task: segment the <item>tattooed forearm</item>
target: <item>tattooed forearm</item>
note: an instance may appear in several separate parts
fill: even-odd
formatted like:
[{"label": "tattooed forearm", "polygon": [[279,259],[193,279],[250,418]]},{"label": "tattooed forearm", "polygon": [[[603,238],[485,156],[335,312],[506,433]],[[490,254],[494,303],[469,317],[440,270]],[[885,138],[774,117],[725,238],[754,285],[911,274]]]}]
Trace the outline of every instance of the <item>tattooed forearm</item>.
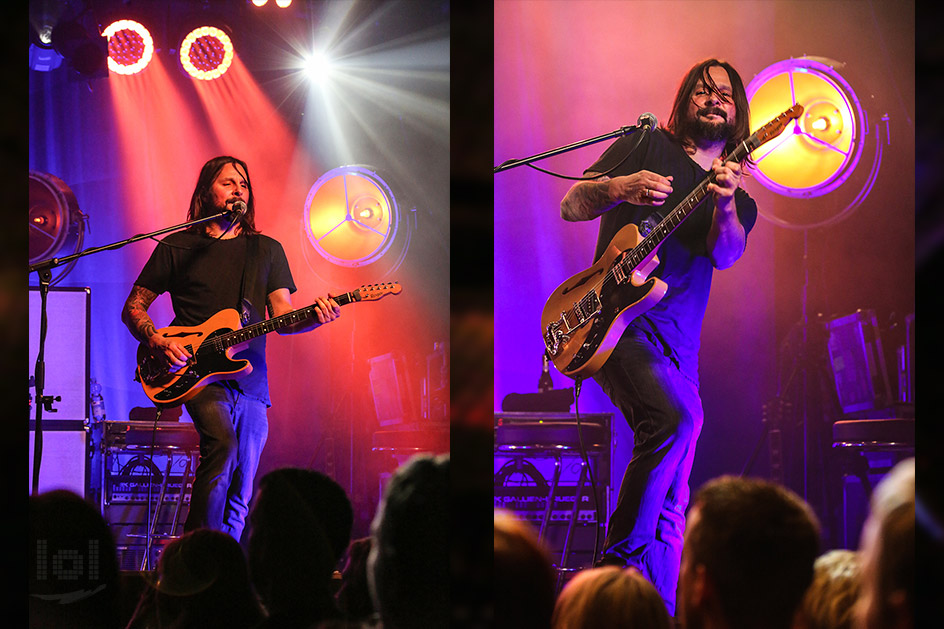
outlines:
[{"label": "tattooed forearm", "polygon": [[592,220],[615,205],[609,193],[607,183],[609,177],[601,176],[593,181],[582,181],[577,183],[568,191],[561,204],[561,216],[564,220],[575,221]]},{"label": "tattooed forearm", "polygon": [[134,285],[124,305],[121,318],[133,336],[144,343],[156,332],[156,327],[147,312],[148,308],[158,295],[140,286]]}]

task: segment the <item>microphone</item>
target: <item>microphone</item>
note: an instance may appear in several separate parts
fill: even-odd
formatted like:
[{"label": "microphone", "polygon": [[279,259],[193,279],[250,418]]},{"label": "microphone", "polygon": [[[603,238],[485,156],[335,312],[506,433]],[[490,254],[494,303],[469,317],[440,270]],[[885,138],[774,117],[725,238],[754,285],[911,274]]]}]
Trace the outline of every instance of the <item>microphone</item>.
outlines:
[{"label": "microphone", "polygon": [[640,115],[637,121],[637,128],[641,128],[645,131],[650,131],[658,126],[658,119],[651,113],[647,112],[641,115]]},{"label": "microphone", "polygon": [[235,220],[241,217],[246,213],[248,209],[247,205],[244,201],[240,200],[236,200],[233,204],[230,213],[229,218]]}]

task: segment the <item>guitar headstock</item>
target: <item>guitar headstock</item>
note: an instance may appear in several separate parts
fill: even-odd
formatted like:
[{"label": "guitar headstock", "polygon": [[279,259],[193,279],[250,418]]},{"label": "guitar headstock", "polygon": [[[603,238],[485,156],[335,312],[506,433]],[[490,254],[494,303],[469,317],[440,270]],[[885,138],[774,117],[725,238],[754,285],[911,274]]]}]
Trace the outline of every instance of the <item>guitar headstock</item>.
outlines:
[{"label": "guitar headstock", "polygon": [[367,300],[377,300],[387,295],[394,294],[399,294],[402,290],[401,285],[397,282],[387,282],[383,283],[363,285],[354,291],[358,301]]},{"label": "guitar headstock", "polygon": [[804,111],[804,107],[797,103],[779,115],[759,129],[753,134],[757,141],[759,146],[764,143],[780,135],[790,120],[794,120],[800,117]]}]

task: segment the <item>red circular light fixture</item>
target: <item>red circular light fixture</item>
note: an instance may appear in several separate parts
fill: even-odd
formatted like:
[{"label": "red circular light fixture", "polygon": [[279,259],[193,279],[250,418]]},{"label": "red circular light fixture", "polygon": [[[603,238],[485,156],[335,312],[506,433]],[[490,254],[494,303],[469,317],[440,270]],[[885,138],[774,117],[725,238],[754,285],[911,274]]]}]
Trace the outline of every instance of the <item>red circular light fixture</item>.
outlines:
[{"label": "red circular light fixture", "polygon": [[200,80],[213,80],[223,75],[229,68],[233,60],[234,50],[231,39],[225,32],[218,28],[210,26],[204,26],[195,29],[188,33],[181,44],[180,51],[180,58],[182,66],[189,75]]},{"label": "red circular light fixture", "polygon": [[139,23],[131,20],[119,20],[109,25],[103,32],[103,36],[107,38],[108,44],[108,67],[111,72],[127,75],[134,74],[144,69],[152,59],[154,51],[153,39],[147,29]]}]

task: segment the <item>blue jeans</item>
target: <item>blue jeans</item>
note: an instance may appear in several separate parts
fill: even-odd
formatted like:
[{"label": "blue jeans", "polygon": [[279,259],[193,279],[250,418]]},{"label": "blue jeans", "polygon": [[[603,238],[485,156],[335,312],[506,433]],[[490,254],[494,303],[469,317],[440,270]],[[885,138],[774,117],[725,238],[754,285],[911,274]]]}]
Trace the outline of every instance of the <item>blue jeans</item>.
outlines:
[{"label": "blue jeans", "polygon": [[594,377],[626,419],[634,435],[633,451],[622,480],[615,508],[610,517],[604,543],[604,554],[615,556],[628,565],[635,566],[653,583],[665,602],[670,614],[674,615],[686,510],[690,494],[688,482],[694,457],[696,443],[703,421],[703,411],[697,383],[682,373],[656,337],[630,325],[603,367]]},{"label": "blue jeans", "polygon": [[193,483],[189,513],[184,529],[208,528],[225,532],[239,541],[244,527],[253,493],[253,482],[268,432],[267,407],[263,402],[245,396],[229,384],[223,382],[209,385],[185,404],[200,438],[200,456]]}]

